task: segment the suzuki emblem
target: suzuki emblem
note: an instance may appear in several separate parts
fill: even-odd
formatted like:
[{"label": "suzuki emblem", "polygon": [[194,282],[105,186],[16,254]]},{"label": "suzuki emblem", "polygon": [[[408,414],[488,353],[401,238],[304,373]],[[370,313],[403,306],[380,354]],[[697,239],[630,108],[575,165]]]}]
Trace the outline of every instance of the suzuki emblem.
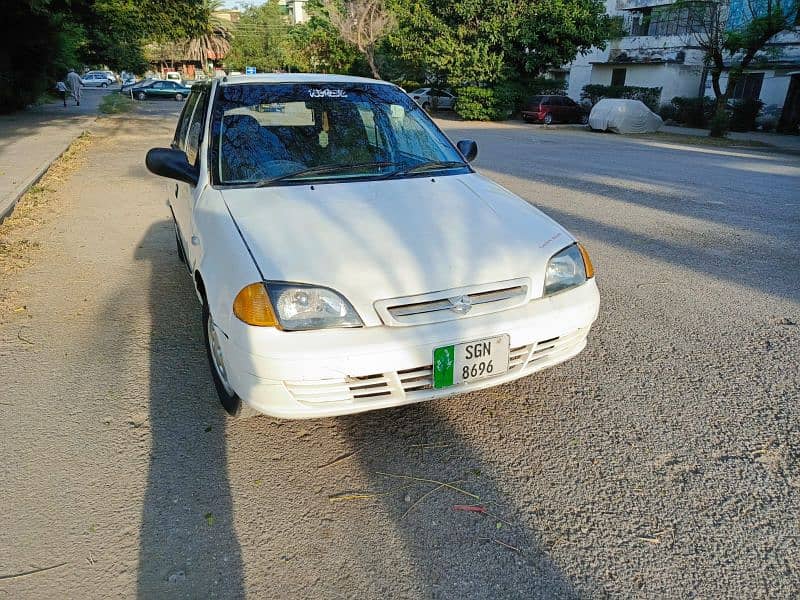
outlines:
[{"label": "suzuki emblem", "polygon": [[471,300],[469,296],[465,295],[463,296],[450,298],[448,299],[451,305],[450,310],[460,315],[463,315],[467,313],[471,310],[472,306]]}]

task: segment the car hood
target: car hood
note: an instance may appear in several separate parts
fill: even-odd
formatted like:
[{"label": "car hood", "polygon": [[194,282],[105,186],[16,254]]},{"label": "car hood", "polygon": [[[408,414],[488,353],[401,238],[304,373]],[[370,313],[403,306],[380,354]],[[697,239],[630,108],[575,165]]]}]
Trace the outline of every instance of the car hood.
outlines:
[{"label": "car hood", "polygon": [[345,295],[366,322],[374,320],[373,304],[379,300],[530,277],[532,297],[541,295],[547,260],[556,252],[574,241],[567,231],[530,204],[478,174],[361,182],[255,188],[224,189],[223,197],[265,279],[298,282],[329,287]]}]

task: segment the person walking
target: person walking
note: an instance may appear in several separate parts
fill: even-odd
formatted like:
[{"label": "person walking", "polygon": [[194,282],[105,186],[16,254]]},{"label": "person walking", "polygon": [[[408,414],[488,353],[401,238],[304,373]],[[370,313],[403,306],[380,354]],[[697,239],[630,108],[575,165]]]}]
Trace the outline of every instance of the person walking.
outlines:
[{"label": "person walking", "polygon": [[63,81],[59,80],[56,85],[56,88],[63,102],[63,106],[66,107],[67,105],[66,101],[67,87]]},{"label": "person walking", "polygon": [[78,107],[80,105],[82,82],[80,76],[76,73],[74,69],[70,69],[67,78],[67,84],[70,89],[71,95],[75,98]]}]

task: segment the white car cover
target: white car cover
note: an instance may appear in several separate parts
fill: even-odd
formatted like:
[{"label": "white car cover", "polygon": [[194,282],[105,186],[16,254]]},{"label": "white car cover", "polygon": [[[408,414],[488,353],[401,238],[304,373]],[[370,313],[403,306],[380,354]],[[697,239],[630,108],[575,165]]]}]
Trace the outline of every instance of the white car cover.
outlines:
[{"label": "white car cover", "polygon": [[592,108],[588,122],[591,129],[604,131],[608,130],[619,134],[636,133],[646,133],[658,131],[663,125],[662,119],[639,100],[621,99],[602,99]]}]

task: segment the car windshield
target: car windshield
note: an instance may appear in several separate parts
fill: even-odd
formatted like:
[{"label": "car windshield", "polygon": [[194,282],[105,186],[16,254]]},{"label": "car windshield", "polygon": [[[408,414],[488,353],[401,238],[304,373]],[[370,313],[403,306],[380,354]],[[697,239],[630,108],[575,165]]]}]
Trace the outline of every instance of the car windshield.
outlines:
[{"label": "car windshield", "polygon": [[212,115],[211,150],[215,183],[226,185],[282,185],[304,181],[334,181],[357,178],[418,177],[433,173],[456,174],[471,172],[460,154],[432,122],[425,112],[403,92],[389,85],[375,84],[266,84],[249,83],[220,86]]}]

